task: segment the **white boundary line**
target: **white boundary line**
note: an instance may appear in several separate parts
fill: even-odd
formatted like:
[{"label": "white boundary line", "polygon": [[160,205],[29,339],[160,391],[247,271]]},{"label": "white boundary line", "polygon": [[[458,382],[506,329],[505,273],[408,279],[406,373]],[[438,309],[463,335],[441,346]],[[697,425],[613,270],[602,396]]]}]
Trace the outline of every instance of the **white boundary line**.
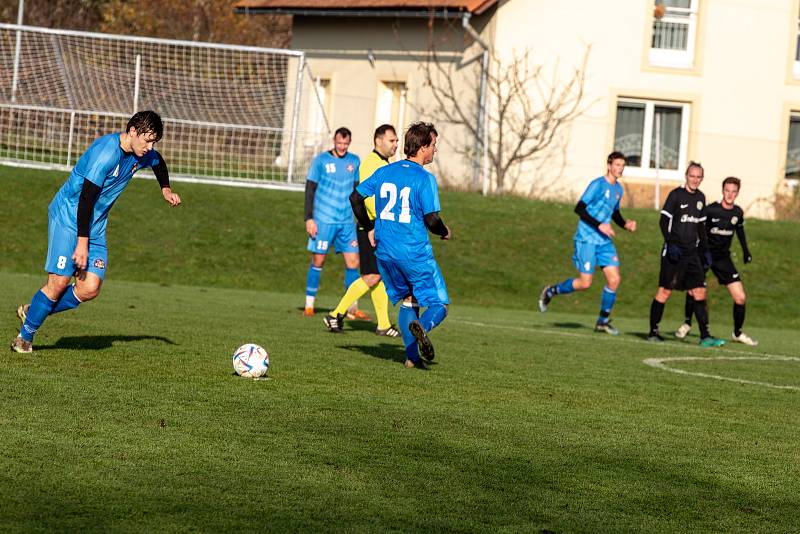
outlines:
[{"label": "white boundary line", "polygon": [[[773,383],[728,377],[706,373],[688,371],[667,366],[665,362],[694,361],[742,361],[747,360],[800,362],[800,357],[776,354],[748,352],[734,349],[722,349],[726,355],[701,357],[700,356],[682,357],[647,358],[642,361],[645,365],[682,375],[699,377],[750,385],[755,385],[775,389],[800,391],[800,386],[772,384]],[[598,336],[540,328],[495,324],[474,321],[453,319],[452,322],[466,325],[493,328],[577,338],[581,338],[597,340],[603,339]],[[679,348],[674,344],[656,344],[643,340],[616,337],[607,339],[611,341],[641,344],[646,344],[653,349],[672,349]],[[682,343],[680,349],[690,349],[706,351],[715,350],[704,347]],[[727,354],[740,354],[744,356],[731,356]]]}]

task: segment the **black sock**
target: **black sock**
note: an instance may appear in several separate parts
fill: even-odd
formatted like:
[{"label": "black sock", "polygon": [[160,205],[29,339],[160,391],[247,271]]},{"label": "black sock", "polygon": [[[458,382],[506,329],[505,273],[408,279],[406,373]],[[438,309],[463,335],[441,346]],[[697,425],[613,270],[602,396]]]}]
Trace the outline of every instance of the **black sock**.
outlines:
[{"label": "black sock", "polygon": [[745,318],[745,304],[741,304],[741,305],[734,303],[733,307],[734,329],[734,334],[737,336],[741,335],[741,329],[743,325]]},{"label": "black sock", "polygon": [[653,334],[658,333],[658,325],[662,319],[664,310],[665,304],[653,299],[651,304],[650,315],[650,333]]},{"label": "black sock", "polygon": [[696,300],[694,308],[700,331],[701,340],[710,336],[708,326],[709,317],[708,314],[707,304],[705,300]]},{"label": "black sock", "polygon": [[692,322],[692,317],[694,310],[695,299],[687,292],[685,303],[685,323],[691,326]]}]

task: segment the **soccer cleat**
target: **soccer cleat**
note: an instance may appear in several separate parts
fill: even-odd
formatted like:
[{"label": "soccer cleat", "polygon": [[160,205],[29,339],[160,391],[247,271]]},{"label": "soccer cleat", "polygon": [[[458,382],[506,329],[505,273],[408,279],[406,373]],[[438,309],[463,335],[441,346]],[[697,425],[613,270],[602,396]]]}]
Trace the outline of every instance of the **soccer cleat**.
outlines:
[{"label": "soccer cleat", "polygon": [[22,323],[24,324],[27,314],[29,310],[30,306],[29,304],[23,304],[25,305],[20,305],[17,309],[17,315],[21,322]]},{"label": "soccer cleat", "polygon": [[371,321],[371,317],[360,309],[353,310],[348,310],[346,318],[350,320]]},{"label": "soccer cleat", "polygon": [[661,336],[660,335],[658,331],[654,331],[649,333],[646,339],[649,342],[662,343],[666,340]]},{"label": "soccer cleat", "polygon": [[421,359],[415,362],[409,359],[406,359],[404,365],[406,369],[416,368],[424,370],[428,370],[427,364]]},{"label": "soccer cleat", "polygon": [[548,304],[549,304],[552,298],[552,294],[550,291],[550,286],[545,286],[542,290],[539,297],[538,303],[539,309],[542,313],[546,312],[548,308]]},{"label": "soccer cleat", "polygon": [[375,329],[375,336],[397,337],[401,334],[393,324],[389,328],[385,329]]},{"label": "soccer cleat", "polygon": [[676,331],[674,334],[675,337],[679,339],[683,339],[687,336],[690,331],[692,327],[691,325],[687,323],[683,323]]},{"label": "soccer cleat", "polygon": [[703,338],[699,341],[700,346],[707,347],[722,347],[726,342],[722,339],[714,338],[712,335],[707,337]]},{"label": "soccer cleat", "polygon": [[10,347],[12,351],[19,353],[33,353],[32,342],[28,341],[24,339],[18,335],[11,343]]},{"label": "soccer cleat", "polygon": [[335,315],[327,314],[323,317],[323,321],[328,330],[333,333],[343,333],[344,317],[343,315]]},{"label": "soccer cleat", "polygon": [[597,322],[594,329],[595,332],[604,332],[610,335],[614,336],[619,335],[619,330],[612,325],[608,322]]},{"label": "soccer cleat", "polygon": [[741,332],[739,336],[736,336],[735,333],[731,336],[733,340],[750,346],[758,346],[758,341],[753,339],[743,332]]},{"label": "soccer cleat", "polygon": [[421,324],[416,319],[409,324],[409,329],[410,331],[418,341],[420,352],[422,357],[429,361],[433,360],[435,356],[435,353],[433,345]]},{"label": "soccer cleat", "polygon": [[304,310],[303,315],[307,317],[313,316],[315,313],[315,309],[312,307],[305,307]]}]

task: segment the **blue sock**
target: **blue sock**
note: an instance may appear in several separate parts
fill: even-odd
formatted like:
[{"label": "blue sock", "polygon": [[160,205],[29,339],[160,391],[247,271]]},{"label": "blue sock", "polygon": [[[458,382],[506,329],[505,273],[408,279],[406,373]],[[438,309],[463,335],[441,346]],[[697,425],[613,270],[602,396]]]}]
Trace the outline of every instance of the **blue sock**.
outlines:
[{"label": "blue sock", "polygon": [[36,332],[41,326],[45,319],[50,314],[56,303],[48,298],[40,289],[33,297],[28,311],[26,315],[26,319],[20,332],[20,336],[27,341],[31,342]]},{"label": "blue sock", "polygon": [[74,293],[75,285],[73,284],[67,288],[67,289],[61,297],[55,304],[50,314],[54,314],[76,308],[82,301],[79,300]]},{"label": "blue sock", "polygon": [[600,314],[598,320],[598,322],[604,323],[608,322],[608,317],[609,317],[615,302],[616,298],[616,292],[609,289],[606,285],[603,289],[602,294]]},{"label": "blue sock", "polygon": [[345,275],[344,284],[345,292],[349,288],[351,284],[357,280],[360,277],[358,268],[349,268],[345,267]]},{"label": "blue sock", "polygon": [[447,314],[447,308],[441,304],[436,304],[428,307],[420,319],[420,323],[426,332],[430,332],[444,320]]},{"label": "blue sock", "polygon": [[402,303],[398,315],[398,325],[405,347],[407,358],[415,363],[420,361],[418,343],[415,337],[409,330],[409,324],[413,321],[418,319],[419,308],[410,304]]},{"label": "blue sock", "polygon": [[310,264],[307,276],[307,280],[306,295],[314,297],[316,296],[320,285],[322,267],[316,267],[312,264]]},{"label": "blue sock", "polygon": [[567,279],[554,287],[556,288],[555,294],[568,294],[574,292],[573,282],[574,278],[569,278],[571,279]]}]

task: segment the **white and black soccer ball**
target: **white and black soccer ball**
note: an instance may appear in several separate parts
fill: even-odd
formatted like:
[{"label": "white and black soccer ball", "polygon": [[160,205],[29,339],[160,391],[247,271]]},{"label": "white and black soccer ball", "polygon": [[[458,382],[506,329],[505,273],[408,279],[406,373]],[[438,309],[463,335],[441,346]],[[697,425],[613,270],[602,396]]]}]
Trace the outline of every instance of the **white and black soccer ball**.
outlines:
[{"label": "white and black soccer ball", "polygon": [[256,344],[248,343],[235,350],[232,361],[234,369],[237,375],[247,378],[256,378],[265,376],[269,368],[269,356],[266,350],[262,347]]}]

